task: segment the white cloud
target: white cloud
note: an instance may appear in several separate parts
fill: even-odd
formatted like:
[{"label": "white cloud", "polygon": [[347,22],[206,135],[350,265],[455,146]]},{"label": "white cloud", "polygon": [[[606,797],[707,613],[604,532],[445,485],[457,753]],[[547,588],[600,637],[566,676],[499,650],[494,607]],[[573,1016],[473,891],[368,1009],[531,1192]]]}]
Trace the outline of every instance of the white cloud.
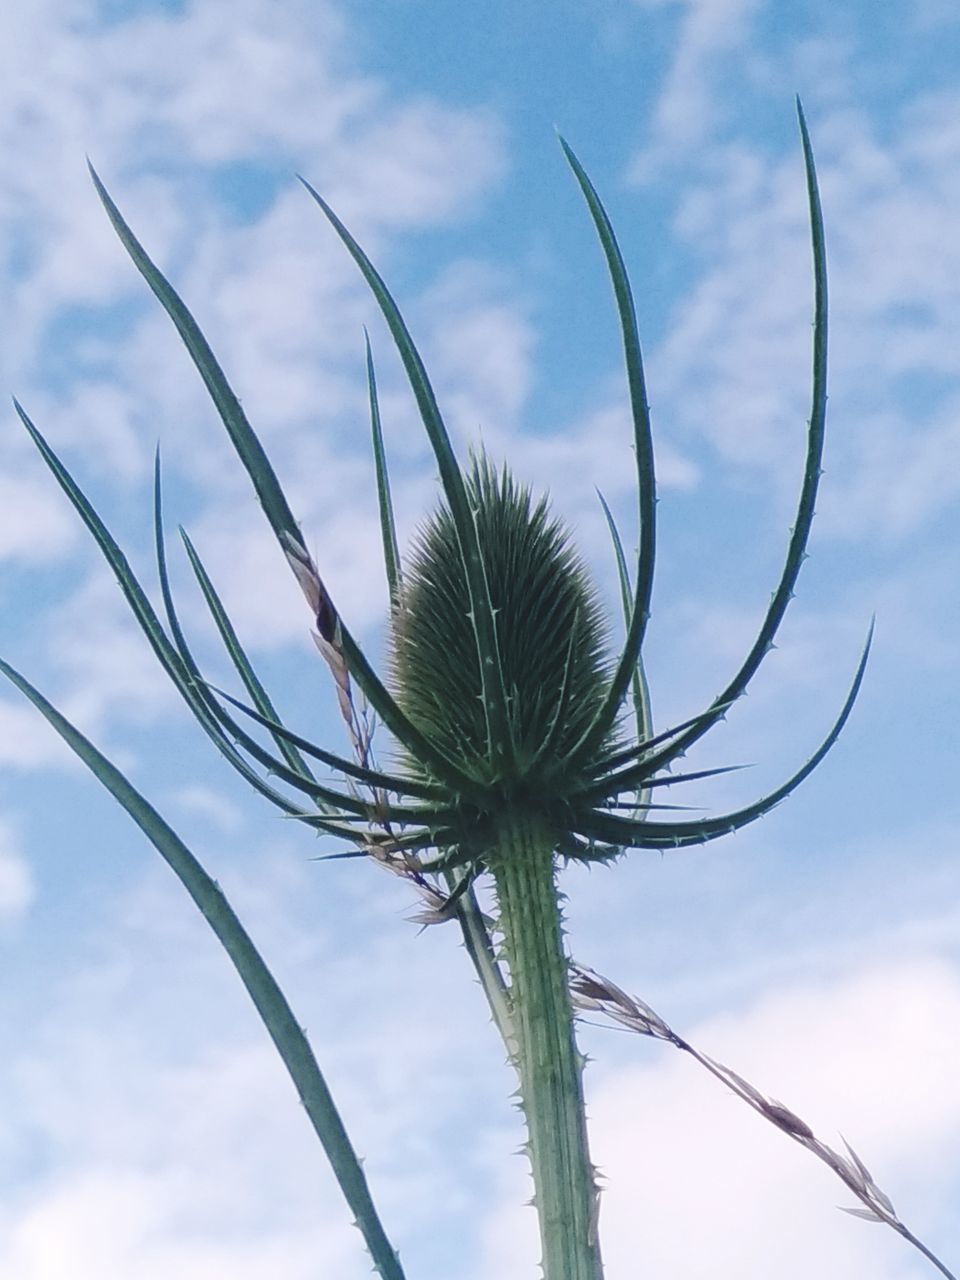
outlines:
[{"label": "white cloud", "polygon": [[33,902],[35,890],[32,874],[13,827],[5,820],[0,820],[0,922],[4,923],[17,920],[25,915]]},{"label": "white cloud", "polygon": [[7,474],[0,477],[0,558],[8,558],[35,564],[54,559],[66,551],[77,538],[78,531],[62,498],[52,485],[29,476]]},{"label": "white cloud", "polygon": [[177,704],[177,696],[113,581],[107,574],[91,576],[69,599],[57,607],[56,613],[60,626],[55,649],[58,667],[70,675],[73,688],[59,699],[63,712],[85,732],[98,733],[109,714],[142,723]]},{"label": "white cloud", "polygon": [[[143,403],[132,387],[119,386],[113,381],[94,375],[77,386],[67,400],[42,390],[31,396],[29,404],[24,406],[31,420],[48,442],[56,441],[55,450],[63,460],[74,451],[82,458],[83,482],[95,495],[95,488],[85,479],[86,475],[115,478],[123,484],[144,484],[149,474],[156,442],[142,427]],[[30,487],[26,492],[37,505],[39,515],[56,532],[61,524],[73,531],[74,539],[83,536],[81,523],[42,462],[36,455],[29,457]]]},{"label": "white cloud", "polygon": [[802,219],[802,174],[798,163],[763,174],[752,160],[745,171],[734,163],[730,180],[697,188],[683,204],[678,225],[686,236],[705,239],[716,255],[716,226],[723,226],[730,240],[720,261],[714,260],[675,311],[663,342],[650,356],[651,373],[662,415],[681,431],[705,435],[711,444],[734,462],[782,474],[786,440],[796,449],[802,442],[809,359],[810,288]]},{"label": "white cloud", "polygon": [[[212,1165],[199,1144],[193,1167],[173,1167],[155,1156],[151,1167],[120,1161],[90,1163],[24,1195],[15,1216],[7,1206],[0,1259],[5,1274],[27,1280],[128,1280],[132,1275],[148,1280],[173,1274],[191,1280],[226,1274],[256,1280],[265,1275],[281,1275],[296,1280],[317,1274],[317,1268],[357,1280],[369,1270],[354,1233],[332,1206],[319,1207],[317,1196],[298,1195],[300,1218],[272,1227],[263,1223],[258,1201],[262,1191],[253,1167],[238,1171],[236,1158]],[[233,1092],[233,1082],[210,1073],[193,1105],[205,1114],[225,1086]],[[232,1193],[235,1209],[224,1211]],[[249,1088],[260,1083],[253,1077],[244,1082]],[[218,1136],[213,1125],[207,1141]]]},{"label": "white cloud", "polygon": [[[655,136],[653,143],[635,157],[631,167],[631,176],[636,181],[649,182],[655,180],[664,164],[673,164],[693,147],[703,145],[716,131],[722,112],[718,82],[723,74],[721,59],[734,53],[744,54],[748,47],[752,20],[763,5],[763,0],[682,0],[683,12],[670,66],[657,100],[653,125]],[[635,0],[644,8],[663,8],[672,0]],[[756,55],[751,52],[750,63],[756,62]]]},{"label": "white cloud", "polygon": [[[708,1262],[702,1242],[712,1240],[730,1276],[845,1276],[862,1269],[874,1275],[897,1275],[903,1262],[902,1241],[838,1216],[832,1204],[850,1202],[846,1190],[775,1130],[708,1087],[714,1082],[692,1079],[698,1068],[679,1060],[605,1082],[594,1104],[597,1156],[612,1180],[606,1219],[612,1273],[629,1274],[638,1205],[646,1205],[645,1242],[651,1261],[671,1259],[676,1275],[700,1275]],[[932,963],[853,976],[822,989],[777,992],[746,1016],[697,1029],[694,1042],[791,1106],[832,1144],[841,1127],[906,1218],[921,1232],[935,1224],[921,1206],[954,1169],[960,1117],[951,1080],[956,1056],[960,986],[956,972]],[[647,1154],[638,1175],[635,1162],[640,1151]]]},{"label": "white cloud", "polygon": [[[495,114],[486,110],[459,110],[424,100],[415,100],[388,111],[382,102],[376,119],[357,136],[341,139],[330,181],[321,192],[335,202],[339,214],[357,234],[364,224],[389,228],[444,223],[455,213],[462,213],[501,177],[505,168],[502,131]],[[467,165],[458,163],[469,156]]]},{"label": "white cloud", "polygon": [[951,396],[931,414],[879,408],[863,414],[858,437],[847,446],[839,491],[822,508],[821,531],[853,539],[868,533],[885,544],[896,544],[917,533],[953,508],[960,490],[960,397]]},{"label": "white cloud", "polygon": [[532,363],[535,335],[519,301],[511,296],[507,282],[481,262],[460,261],[428,289],[420,303],[430,317],[429,362],[449,429],[473,445],[491,436],[515,436],[517,423],[529,397],[533,372]]},{"label": "white cloud", "polygon": [[0,700],[0,764],[13,769],[26,769],[51,767],[75,767],[75,757],[41,715],[17,693],[12,691]]},{"label": "white cloud", "polygon": [[121,23],[98,37],[110,89],[134,88],[136,108],[160,147],[186,142],[190,158],[209,166],[253,157],[274,157],[278,143],[291,148],[323,145],[337,136],[346,121],[376,104],[378,85],[350,70],[345,39],[346,28],[335,5],[294,3],[278,11],[258,0],[241,0],[236,6],[218,1],[188,5],[181,19],[154,14]]},{"label": "white cloud", "polygon": [[917,4],[911,10],[910,17],[918,30],[923,32],[944,27],[950,32],[955,27],[956,19],[956,11],[950,0],[917,0]]},{"label": "white cloud", "polygon": [[[637,478],[633,441],[634,428],[624,394],[618,402],[611,398],[582,418],[549,435],[537,436],[530,435],[509,441],[510,456],[519,458],[517,474],[537,476],[541,486],[553,489],[587,509],[599,511],[593,486],[600,488],[612,509],[629,498],[630,519],[635,517]],[[701,477],[696,462],[683,455],[668,442],[658,438],[655,442],[658,487],[662,489],[693,490]],[[508,437],[506,432],[497,432],[494,438],[501,449],[507,451]]]},{"label": "white cloud", "polygon": [[215,829],[224,834],[230,834],[238,832],[241,826],[241,815],[239,809],[221,794],[210,787],[199,783],[179,788],[172,798],[172,803],[179,809],[188,814],[195,815],[207,822]]},{"label": "white cloud", "polygon": [[[82,160],[90,152],[103,177],[161,262],[183,247],[203,261],[224,229],[210,175],[189,177],[200,166],[261,165],[263,188],[282,173],[292,187],[297,168],[314,178],[361,230],[445,221],[495,181],[504,164],[498,123],[486,110],[448,108],[428,98],[396,99],[384,83],[357,72],[345,51],[344,25],[333,5],[299,3],[277,9],[261,0],[245,0],[239,7],[215,3],[188,6],[182,16],[157,13],[130,16],[105,27],[75,19],[68,5],[52,3],[0,19],[5,48],[18,51],[0,89],[0,139],[11,162],[0,198],[0,217],[8,244],[6,295],[19,318],[4,347],[5,376],[26,394],[24,368],[32,365],[56,307],[105,302],[139,287],[92,192]],[[250,256],[234,251],[232,270],[258,267]],[[469,167],[450,162],[464,153],[473,157]],[[311,235],[318,239],[319,213],[312,213]],[[122,365],[122,342],[114,357]]]}]

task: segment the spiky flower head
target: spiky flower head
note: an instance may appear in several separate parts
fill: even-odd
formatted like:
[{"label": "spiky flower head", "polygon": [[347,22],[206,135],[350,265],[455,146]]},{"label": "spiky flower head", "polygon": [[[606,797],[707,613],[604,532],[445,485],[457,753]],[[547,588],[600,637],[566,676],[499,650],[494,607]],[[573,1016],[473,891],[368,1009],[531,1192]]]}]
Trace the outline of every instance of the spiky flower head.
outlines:
[{"label": "spiky flower head", "polygon": [[[484,709],[481,664],[467,578],[456,526],[448,506],[443,504],[416,534],[392,624],[392,667],[397,701],[412,723],[471,779],[519,802],[549,807],[552,794],[562,794],[568,785],[564,762],[601,707],[609,678],[605,654],[603,614],[596,593],[563,525],[551,515],[546,497],[534,501],[529,490],[519,485],[505,466],[498,472],[483,453],[473,456],[466,486],[495,624],[497,648],[506,694],[511,749],[506,765],[495,766],[489,751],[489,727]],[[423,773],[422,764],[413,757],[407,762],[415,773]]]}]

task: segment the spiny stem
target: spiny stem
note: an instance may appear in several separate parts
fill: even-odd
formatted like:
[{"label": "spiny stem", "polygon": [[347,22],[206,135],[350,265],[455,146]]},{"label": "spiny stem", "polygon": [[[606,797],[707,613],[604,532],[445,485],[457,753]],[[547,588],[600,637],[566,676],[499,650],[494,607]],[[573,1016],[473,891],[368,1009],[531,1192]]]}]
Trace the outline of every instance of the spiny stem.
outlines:
[{"label": "spiny stem", "polygon": [[540,1226],[544,1280],[603,1280],[597,1232],[598,1192],[588,1150],[582,1082],[582,1058],[576,1046],[569,988],[568,962],[564,949],[551,839],[533,824],[520,820],[507,828],[489,865],[495,881],[505,956],[511,975],[510,993],[522,1103],[528,1130],[528,1147]]}]

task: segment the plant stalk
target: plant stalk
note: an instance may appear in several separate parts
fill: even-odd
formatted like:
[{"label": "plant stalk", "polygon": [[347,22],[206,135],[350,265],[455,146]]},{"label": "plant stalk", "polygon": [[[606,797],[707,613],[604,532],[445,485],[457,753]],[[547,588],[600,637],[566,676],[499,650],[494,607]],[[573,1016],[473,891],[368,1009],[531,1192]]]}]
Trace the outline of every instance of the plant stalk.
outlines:
[{"label": "plant stalk", "polygon": [[598,1191],[588,1149],[582,1078],[583,1059],[577,1048],[555,871],[552,839],[533,823],[518,819],[504,832],[495,855],[489,859],[498,897],[503,948],[510,973],[510,998],[522,1103],[528,1131],[528,1153],[532,1169],[541,1236],[543,1280],[602,1280],[603,1274],[597,1232]]}]

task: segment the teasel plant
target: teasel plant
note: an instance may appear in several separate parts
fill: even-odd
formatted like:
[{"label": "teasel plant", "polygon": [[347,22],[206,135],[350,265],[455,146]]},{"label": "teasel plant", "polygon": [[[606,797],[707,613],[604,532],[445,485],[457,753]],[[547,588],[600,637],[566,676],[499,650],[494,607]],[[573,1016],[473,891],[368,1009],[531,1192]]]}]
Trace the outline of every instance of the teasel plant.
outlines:
[{"label": "teasel plant", "polygon": [[[685,771],[673,768],[742,697],[777,635],[806,553],[821,469],[826,407],[827,293],[822,216],[809,134],[798,102],[814,263],[813,387],[802,485],[782,572],[755,639],[738,670],[706,709],[679,724],[655,732],[641,658],[654,578],[656,496],[651,428],[633,297],[613,228],[588,174],[565,141],[560,144],[595,227],[612,284],[623,342],[638,486],[638,550],[632,567],[605,502],[622,599],[623,639],[613,658],[604,608],[563,524],[508,470],[477,451],[463,468],[457,460],[423,361],[393,298],[367,255],[316,189],[302,182],[360,269],[392,337],[436,460],[442,492],[440,504],[421,526],[405,559],[399,551],[370,342],[365,343],[371,433],[389,604],[389,640],[385,676],[371,665],[333,601],[272,466],[221,368],[184,302],[149,257],[92,168],[93,182],[121,243],[174,324],[209,394],[311,611],[316,646],[329,668],[351,745],[347,755],[316,744],[282,723],[190,538],[181,530],[185,552],[246,698],[224,693],[204,677],[181,624],[168,578],[158,452],[154,489],[154,534],[162,613],[156,611],[107,526],[19,403],[15,409],[44,460],[101,550],[157,659],[213,744],[251,787],[289,818],[345,845],[334,857],[366,858],[407,881],[419,893],[421,926],[456,920],[517,1079],[540,1229],[543,1280],[602,1280],[597,1176],[589,1155],[576,1012],[585,1008],[692,1052],[648,1007],[572,961],[566,949],[558,875],[566,863],[609,864],[633,850],[677,851],[737,831],[772,810],[818,766],[839,736],[860,689],[870,644],[869,636],[839,716],[814,754],[786,781],[756,802],[719,816],[691,817],[667,800],[683,783],[724,773],[731,766]],[[26,695],[132,817],[176,874],[226,949],[284,1062],[382,1279],[404,1280],[404,1270],[376,1209],[367,1180],[300,1023],[217,883],[147,799],[21,673],[0,660],[0,670]],[[793,1138],[813,1136],[801,1120],[702,1054],[698,1060]],[[859,1162],[835,1154],[834,1169],[878,1221],[896,1217]],[[380,766],[373,746],[376,725],[391,738],[391,764]],[[488,884],[494,906],[485,911],[478,891]]]}]

